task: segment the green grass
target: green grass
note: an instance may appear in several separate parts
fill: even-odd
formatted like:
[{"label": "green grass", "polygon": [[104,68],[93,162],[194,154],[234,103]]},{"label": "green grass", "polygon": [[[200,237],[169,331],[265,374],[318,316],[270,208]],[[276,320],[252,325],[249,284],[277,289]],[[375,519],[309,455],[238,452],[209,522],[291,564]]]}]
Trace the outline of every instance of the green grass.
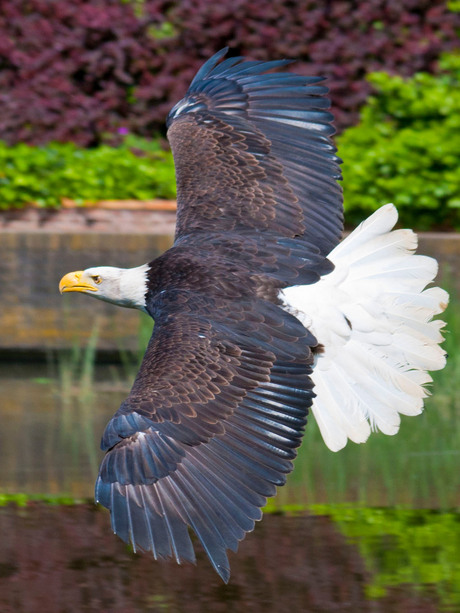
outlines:
[{"label": "green grass", "polygon": [[[68,396],[71,389],[77,396],[82,396],[86,398],[94,393],[95,379],[95,371],[97,364],[97,345],[100,325],[97,317],[87,343],[83,346],[76,340],[69,349],[61,351],[51,359],[51,371],[57,375],[58,385],[63,396]],[[115,383],[127,386],[127,382],[132,383],[137,373],[147,345],[152,333],[153,323],[150,317],[142,313],[139,316],[138,339],[138,347],[136,352],[127,348],[119,341],[118,346],[118,353],[119,363],[116,368],[110,369]]]}]

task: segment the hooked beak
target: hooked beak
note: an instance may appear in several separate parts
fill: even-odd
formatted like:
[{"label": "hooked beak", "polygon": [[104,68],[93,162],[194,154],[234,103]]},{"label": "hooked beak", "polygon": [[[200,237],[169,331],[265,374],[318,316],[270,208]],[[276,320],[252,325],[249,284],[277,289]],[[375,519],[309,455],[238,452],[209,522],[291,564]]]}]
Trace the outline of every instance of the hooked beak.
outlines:
[{"label": "hooked beak", "polygon": [[90,280],[86,279],[81,280],[85,271],[75,271],[67,274],[62,278],[59,284],[59,290],[61,294],[68,292],[97,292],[98,290],[95,286],[90,283]]}]

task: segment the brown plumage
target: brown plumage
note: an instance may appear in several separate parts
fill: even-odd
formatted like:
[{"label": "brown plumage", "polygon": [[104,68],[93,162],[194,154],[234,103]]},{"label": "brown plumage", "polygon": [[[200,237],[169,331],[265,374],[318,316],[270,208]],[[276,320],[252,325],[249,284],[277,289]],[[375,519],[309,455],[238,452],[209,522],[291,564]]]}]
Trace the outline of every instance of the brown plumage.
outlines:
[{"label": "brown plumage", "polygon": [[333,268],[325,256],[338,241],[342,230],[341,192],[337,184],[339,162],[329,138],[331,117],[326,111],[325,89],[316,78],[265,72],[287,62],[243,62],[235,57],[220,62],[222,51],[206,63],[195,78],[185,98],[170,113],[168,134],[175,160],[178,191],[178,210],[175,246],[148,266],[145,308],[155,320],[154,332],[130,395],[107,426],[101,446],[107,451],[96,486],[96,498],[111,510],[113,531],[140,549],[151,550],[156,557],[175,557],[178,562],[195,559],[188,528],[193,528],[216,570],[226,582],[230,576],[226,549],[236,550],[238,543],[261,516],[260,509],[291,470],[313,395],[310,374],[316,340],[294,316],[280,308],[279,290],[289,285],[311,283]]}]

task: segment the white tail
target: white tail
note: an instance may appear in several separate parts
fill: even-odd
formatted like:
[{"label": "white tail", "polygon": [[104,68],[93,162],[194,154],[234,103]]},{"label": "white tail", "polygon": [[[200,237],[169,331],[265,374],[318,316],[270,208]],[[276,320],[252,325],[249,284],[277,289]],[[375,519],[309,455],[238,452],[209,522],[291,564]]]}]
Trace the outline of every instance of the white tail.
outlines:
[{"label": "white tail", "polygon": [[380,208],[331,252],[329,256],[336,269],[312,285],[291,287],[284,290],[283,297],[287,307],[309,328],[324,347],[324,353],[318,354],[312,377],[317,395],[312,408],[325,442],[330,449],[336,451],[344,447],[348,438],[357,443],[365,442],[373,428],[393,435],[399,430],[400,414],[417,415],[423,411],[423,400],[428,394],[424,385],[432,381],[427,371],[441,369],[445,364],[445,353],[439,345],[443,340],[441,332],[444,322],[431,319],[447,307],[448,293],[437,287],[424,289],[437,275],[437,262],[432,258],[414,254],[418,237],[410,230],[392,230],[397,220],[397,211],[391,203]]}]

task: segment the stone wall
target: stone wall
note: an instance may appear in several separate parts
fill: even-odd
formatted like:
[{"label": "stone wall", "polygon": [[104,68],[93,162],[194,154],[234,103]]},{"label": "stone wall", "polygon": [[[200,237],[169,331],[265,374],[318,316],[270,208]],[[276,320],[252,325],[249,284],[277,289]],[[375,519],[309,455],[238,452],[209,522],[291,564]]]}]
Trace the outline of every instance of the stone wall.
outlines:
[{"label": "stone wall", "polygon": [[139,327],[142,314],[134,310],[121,308],[75,293],[60,295],[57,284],[65,273],[97,265],[131,267],[150,261],[158,256],[173,244],[175,213],[92,211],[63,211],[56,215],[33,210],[19,213],[12,212],[0,218],[0,353],[15,351],[39,353],[85,343],[96,325],[98,329],[98,348],[103,351],[116,351],[120,348],[135,350],[138,346]]},{"label": "stone wall", "polygon": [[[58,289],[59,280],[67,272],[97,265],[110,265],[124,267],[136,266],[155,258],[172,245],[174,228],[174,213],[110,211],[63,211],[59,214],[30,211],[0,217],[0,352],[4,355],[10,351],[39,353],[85,343],[96,325],[98,326],[98,349],[105,351],[117,351],[120,347],[133,350],[137,349],[141,313],[121,308],[75,293],[60,295]],[[437,257],[441,265],[441,282],[460,291],[460,235],[426,234],[421,236],[419,252]]]}]

